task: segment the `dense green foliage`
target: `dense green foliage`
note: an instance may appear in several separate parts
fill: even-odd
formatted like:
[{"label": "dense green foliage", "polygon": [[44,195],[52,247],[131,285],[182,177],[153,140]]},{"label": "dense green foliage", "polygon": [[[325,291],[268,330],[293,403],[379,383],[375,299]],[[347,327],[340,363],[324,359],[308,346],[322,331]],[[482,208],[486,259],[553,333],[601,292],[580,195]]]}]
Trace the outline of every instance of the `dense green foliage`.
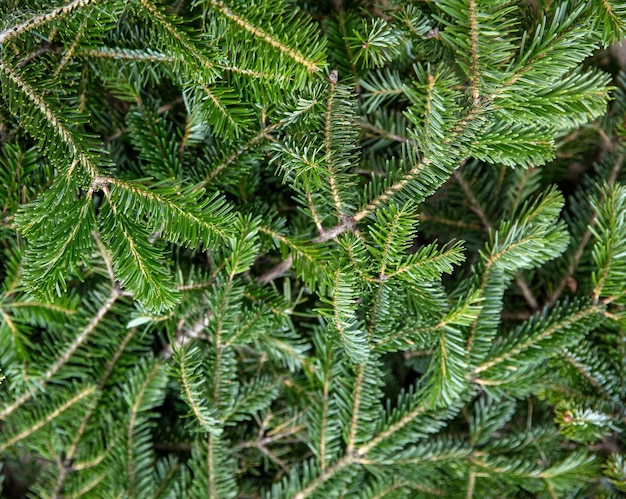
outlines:
[{"label": "dense green foliage", "polygon": [[621,434],[626,421],[626,176],[622,169],[626,139],[626,77],[609,47],[626,35],[626,4],[618,0],[561,1],[479,0],[293,2],[289,0],[4,0],[0,1],[0,480],[8,497],[404,498],[409,497],[613,497],[626,490],[626,455]]}]

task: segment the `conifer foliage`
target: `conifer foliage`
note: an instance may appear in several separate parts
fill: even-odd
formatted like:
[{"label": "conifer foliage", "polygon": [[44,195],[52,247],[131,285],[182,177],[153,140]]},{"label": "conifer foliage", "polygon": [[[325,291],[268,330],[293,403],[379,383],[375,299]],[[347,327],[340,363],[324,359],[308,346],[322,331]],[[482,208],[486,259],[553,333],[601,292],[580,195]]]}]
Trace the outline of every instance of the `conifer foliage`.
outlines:
[{"label": "conifer foliage", "polygon": [[626,143],[626,78],[609,48],[626,36],[626,7],[618,0],[558,1],[476,0],[295,2],[291,0],[3,0],[0,9],[0,483],[8,497],[338,498],[343,497],[613,497],[626,490],[626,455],[621,434],[626,422],[626,188],[622,168]]}]

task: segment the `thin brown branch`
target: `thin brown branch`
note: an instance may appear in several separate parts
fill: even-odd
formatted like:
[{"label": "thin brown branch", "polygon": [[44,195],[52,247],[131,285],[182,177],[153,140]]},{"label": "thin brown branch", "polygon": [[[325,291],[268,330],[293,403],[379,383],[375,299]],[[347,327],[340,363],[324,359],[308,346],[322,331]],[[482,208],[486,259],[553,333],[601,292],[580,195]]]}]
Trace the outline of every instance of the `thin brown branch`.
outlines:
[{"label": "thin brown branch", "polygon": [[[580,240],[579,244],[570,261],[566,273],[563,277],[550,296],[547,301],[547,306],[553,306],[560,297],[567,285],[573,281],[573,275],[583,254],[592,236],[591,228],[595,223],[597,216],[593,214],[587,224],[587,228]],[[611,170],[607,184],[610,186],[614,185],[623,161],[623,155],[619,154],[616,159]]]},{"label": "thin brown branch", "polygon": [[490,221],[480,203],[476,197],[470,186],[461,173],[453,170],[452,175],[459,185],[470,204],[470,208],[479,218],[483,226],[484,231],[488,233],[492,226]]},{"label": "thin brown branch", "polygon": [[293,261],[291,254],[286,259],[267,271],[257,278],[258,282],[264,284],[271,282],[286,272],[290,269]]}]

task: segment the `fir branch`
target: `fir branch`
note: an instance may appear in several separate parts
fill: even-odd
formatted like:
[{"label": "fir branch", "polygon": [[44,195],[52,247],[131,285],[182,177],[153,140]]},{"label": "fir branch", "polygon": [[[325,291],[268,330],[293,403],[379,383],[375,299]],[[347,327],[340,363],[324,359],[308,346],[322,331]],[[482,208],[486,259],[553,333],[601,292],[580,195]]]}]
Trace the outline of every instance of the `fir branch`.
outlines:
[{"label": "fir branch", "polygon": [[[224,199],[217,195],[202,199],[205,190],[194,186],[181,189],[175,184],[168,182],[154,185],[150,190],[140,184],[133,184],[117,179],[106,177],[100,177],[98,185],[109,185],[113,187],[108,196],[114,204],[131,210],[143,208],[150,218],[150,222],[153,227],[162,227],[164,236],[173,241],[194,247],[202,243],[209,248],[226,239],[230,234],[228,226],[232,221],[230,210]],[[180,231],[184,227],[189,227],[188,231]]]},{"label": "fir branch", "polygon": [[44,375],[44,380],[50,380],[62,367],[95,329],[105,316],[111,309],[121,295],[121,290],[115,285],[106,300],[98,310],[87,326],[82,330],[80,334],[76,336],[70,345]]},{"label": "fir branch", "polygon": [[[562,319],[550,324],[538,334],[530,336],[526,340],[519,343],[513,347],[490,359],[473,369],[472,374],[475,375],[492,368],[525,351],[534,345],[538,344],[554,335],[569,329],[573,326],[579,323],[584,323],[586,319],[594,318],[603,312],[603,307],[596,304],[591,304],[569,315],[565,314]],[[571,337],[569,341],[574,341]]]},{"label": "fir branch", "polygon": [[217,0],[210,0],[210,5],[216,10],[232,22],[254,36],[262,40],[286,55],[305,68],[310,73],[318,72],[322,69],[319,62],[307,59],[303,54],[291,48],[253,24],[249,22],[244,18],[238,15],[230,8],[225,4]]},{"label": "fir branch", "polygon": [[[219,423],[215,410],[206,406],[203,401],[204,395],[201,385],[202,367],[200,359],[200,352],[197,348],[193,348],[187,349],[181,349],[176,352],[176,359],[180,366],[180,378],[183,389],[182,395],[185,400],[192,410],[192,413],[205,431],[217,435],[222,434],[222,429]],[[214,405],[216,405],[216,400],[214,395]],[[216,388],[219,383],[215,383]]]},{"label": "fir branch", "polygon": [[[91,320],[73,340],[63,353],[57,358],[55,363],[45,372],[43,377],[38,382],[41,389],[45,389],[46,385],[50,382],[59,371],[90,336],[121,295],[121,290],[114,286],[106,300],[94,315]],[[0,419],[3,419],[10,415],[18,409],[25,403],[36,395],[31,391],[27,391],[15,399],[13,403],[5,407],[0,413]],[[4,314],[0,307],[0,314]]]},{"label": "fir branch", "polygon": [[560,354],[565,361],[575,369],[606,401],[614,401],[615,397],[610,394],[605,387],[597,378],[594,372],[593,372],[577,358],[575,354],[571,353],[567,348],[563,348],[560,352]]},{"label": "fir branch", "polygon": [[[609,495],[623,482],[620,443],[611,436],[611,460],[598,454],[602,440],[624,425],[624,252],[623,187],[619,185],[626,111],[626,78],[601,57],[588,58],[626,27],[626,12],[612,0],[546,4],[537,10],[506,1],[452,0],[359,8],[356,2],[334,2],[336,13],[310,3],[302,13],[288,0],[196,0],[168,6],[152,0],[103,2],[59,0],[44,9],[34,0],[9,1],[0,7],[0,81],[6,109],[0,111],[0,297],[1,462],[27,449],[42,471],[28,478],[25,494],[75,497],[107,491],[114,496],[217,497],[424,496],[595,495],[602,486]],[[566,287],[574,299],[556,305]],[[95,388],[69,383],[84,379]]]},{"label": "fir branch", "polygon": [[238,149],[228,156],[222,159],[218,165],[210,171],[210,173],[206,176],[201,185],[205,185],[211,183],[217,177],[227,168],[238,160],[243,155],[264,139],[271,139],[271,132],[284,125],[288,120],[285,118],[271,125],[265,126],[257,134],[247,141],[242,144]]},{"label": "fir branch", "polygon": [[181,53],[188,54],[193,57],[185,60],[194,60],[199,68],[203,68],[204,71],[195,74],[196,78],[202,73],[206,74],[206,79],[201,79],[200,82],[210,82],[218,75],[217,71],[216,62],[211,60],[199,50],[195,43],[194,44],[187,34],[178,29],[172,21],[164,14],[149,0],[137,0],[137,4],[142,6],[144,15],[161,28],[170,38],[173,41],[172,46],[178,46]]},{"label": "fir branch", "polygon": [[[97,177],[98,171],[96,160],[84,144],[83,140],[65,124],[60,114],[53,109],[37,91],[14,71],[11,67],[0,60],[0,70],[8,79],[11,84],[30,101],[31,105],[27,107],[42,117],[49,128],[69,150],[70,155],[76,159],[64,173],[67,178],[71,177],[76,167],[80,165],[89,182]],[[31,123],[32,118],[23,122],[35,137],[40,137],[41,131],[36,128],[36,123]],[[16,103],[15,105],[21,107],[24,103]]]},{"label": "fir branch", "polygon": [[12,436],[7,440],[3,442],[0,442],[0,452],[4,451],[11,446],[36,432],[53,421],[63,413],[72,407],[80,403],[85,399],[91,396],[95,392],[95,387],[87,387],[70,398],[50,412],[33,424],[21,432]]},{"label": "fir branch", "polygon": [[332,196],[337,212],[337,216],[340,217],[343,212],[342,206],[343,206],[342,202],[340,198],[335,177],[333,163],[333,154],[331,142],[331,134],[332,128],[331,126],[333,118],[332,113],[333,107],[333,103],[335,96],[335,90],[338,79],[338,75],[336,70],[333,70],[330,75],[329,79],[330,83],[329,90],[329,96],[326,105],[326,119],[324,137],[326,160],[328,163],[329,179],[329,183]]},{"label": "fir branch", "polygon": [[[95,410],[102,397],[102,393],[117,363],[123,354],[128,345],[135,336],[137,332],[137,328],[131,328],[121,342],[117,349],[107,364],[104,372],[98,383],[94,400],[85,414],[76,432],[65,457],[65,461],[73,463],[75,456],[84,437],[89,423],[95,412]],[[56,483],[56,487],[52,494],[52,498],[61,498],[62,494],[64,483],[68,474],[73,471],[78,471],[78,467],[72,464],[72,467],[62,466],[57,477]],[[105,477],[101,475],[100,480]]]},{"label": "fir branch", "polygon": [[101,227],[100,232],[107,235],[107,242],[111,252],[112,261],[117,262],[115,270],[120,282],[132,292],[136,298],[145,302],[147,306],[155,310],[169,309],[178,302],[178,296],[175,289],[166,281],[166,273],[153,250],[148,245],[148,235],[144,229],[135,222],[125,217],[111,198],[111,194],[105,189],[105,193],[108,202],[103,206],[103,213],[100,219]]},{"label": "fir branch", "polygon": [[96,3],[95,0],[74,0],[68,3],[50,11],[44,14],[36,14],[17,25],[12,26],[0,32],[0,44],[8,43],[13,38],[29,32],[40,27],[42,25],[66,16],[75,10]]}]

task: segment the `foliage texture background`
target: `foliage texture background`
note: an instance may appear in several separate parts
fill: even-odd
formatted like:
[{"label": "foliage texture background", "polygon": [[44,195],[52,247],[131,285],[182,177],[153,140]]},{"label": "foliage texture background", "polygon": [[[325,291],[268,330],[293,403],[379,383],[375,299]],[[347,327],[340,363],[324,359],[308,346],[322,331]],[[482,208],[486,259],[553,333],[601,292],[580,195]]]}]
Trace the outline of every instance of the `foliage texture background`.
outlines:
[{"label": "foliage texture background", "polygon": [[626,35],[626,4],[617,0],[562,1],[474,0],[398,1],[180,0],[2,0],[0,6],[0,464],[7,497],[293,497],[615,497],[626,489],[626,456],[622,453],[626,372],[626,190],[623,168],[626,136],[626,81],[614,44]]}]

